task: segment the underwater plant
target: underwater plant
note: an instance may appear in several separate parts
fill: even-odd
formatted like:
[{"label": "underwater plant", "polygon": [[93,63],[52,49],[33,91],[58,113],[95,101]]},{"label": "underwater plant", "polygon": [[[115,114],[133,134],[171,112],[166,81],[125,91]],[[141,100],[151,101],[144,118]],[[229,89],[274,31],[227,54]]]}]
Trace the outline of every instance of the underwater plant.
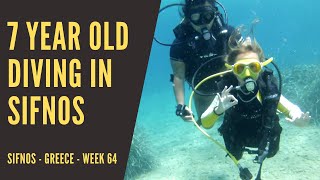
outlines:
[{"label": "underwater plant", "polygon": [[128,161],[127,163],[125,175],[124,179],[127,180],[135,179],[137,176],[147,172],[153,169],[155,164],[154,159],[151,154],[152,154],[150,148],[149,149],[150,143],[147,142],[147,136],[144,128],[139,126],[136,126],[132,139],[132,141],[130,149]]},{"label": "underwater plant", "polygon": [[296,65],[289,68],[283,70],[282,74],[283,80],[283,92],[284,96],[294,103],[298,105],[303,111],[309,111],[312,118],[311,122],[319,126],[320,124],[320,77],[319,79],[320,71],[320,65],[312,64],[314,65]]}]

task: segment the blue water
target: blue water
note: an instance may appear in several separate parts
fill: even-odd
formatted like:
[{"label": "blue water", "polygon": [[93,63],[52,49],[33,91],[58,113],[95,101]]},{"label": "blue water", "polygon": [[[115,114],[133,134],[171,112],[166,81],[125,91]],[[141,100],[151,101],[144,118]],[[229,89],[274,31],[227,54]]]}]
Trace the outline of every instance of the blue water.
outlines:
[{"label": "blue water", "polygon": [[[184,144],[190,141],[194,141],[192,137],[202,138],[200,133],[190,124],[182,122],[174,113],[176,104],[173,93],[171,84],[169,81],[169,74],[172,73],[169,58],[169,47],[165,47],[153,42],[139,109],[136,123],[135,134],[143,133],[145,136],[143,141],[146,141],[148,152],[152,157],[152,163],[156,164],[154,168],[135,178],[138,179],[152,179],[161,177],[164,179],[202,179],[206,177],[213,177],[209,179],[233,179],[238,176],[227,176],[230,172],[223,173],[215,178],[214,174],[201,175],[197,175],[187,178],[181,175],[185,168],[185,173],[192,171],[182,164],[177,168],[173,161],[171,165],[169,161],[164,165],[163,159],[168,157],[171,154],[179,161],[180,154],[179,147],[191,157],[192,153],[188,149],[204,148],[203,151],[208,151],[205,147],[213,146],[204,139],[201,145],[193,147],[192,143],[185,149]],[[282,69],[297,64],[319,64],[320,60],[320,30],[320,13],[319,9],[320,5],[320,1],[310,0],[292,0],[288,1],[270,0],[244,0],[238,1],[232,0],[221,0],[228,13],[229,25],[236,27],[242,24],[249,26],[252,21],[256,18],[260,18],[260,22],[255,29],[255,37],[264,50],[266,57],[275,57],[275,61]],[[172,30],[181,20],[177,7],[173,7],[160,14],[157,21],[155,35],[158,39],[169,44],[175,38]],[[161,1],[161,7],[173,3],[180,3],[180,1],[168,0]],[[161,174],[162,169],[170,169],[170,174],[156,175],[154,174]],[[285,178],[300,179],[296,177],[305,177],[302,171],[302,175],[292,176],[287,176]],[[225,163],[233,164],[227,159]],[[237,175],[237,170],[233,169],[235,175]],[[310,179],[319,179],[314,176]],[[216,163],[211,159],[212,165]],[[305,172],[313,172],[310,169]],[[290,171],[287,173],[294,173],[294,171]],[[277,175],[271,176],[269,177],[277,177]],[[191,92],[187,90],[187,94]]]}]

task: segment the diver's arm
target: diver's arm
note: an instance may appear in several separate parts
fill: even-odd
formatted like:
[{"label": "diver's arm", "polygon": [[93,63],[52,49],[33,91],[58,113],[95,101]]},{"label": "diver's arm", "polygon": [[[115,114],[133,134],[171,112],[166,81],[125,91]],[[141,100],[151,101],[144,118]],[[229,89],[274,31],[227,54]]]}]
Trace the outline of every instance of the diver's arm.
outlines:
[{"label": "diver's arm", "polygon": [[173,87],[176,100],[177,104],[185,104],[184,95],[184,90],[185,72],[185,66],[184,62],[181,61],[171,60],[171,64],[173,72]]},{"label": "diver's arm", "polygon": [[300,108],[296,105],[292,103],[287,99],[283,96],[281,94],[280,100],[278,104],[278,110],[286,116],[286,120],[298,126],[303,126],[309,123],[311,117],[309,116],[309,112],[303,113]]},{"label": "diver's arm", "polygon": [[298,107],[292,103],[282,95],[281,94],[280,100],[277,107],[278,111],[279,111],[285,115],[287,117],[289,117],[290,109],[289,111],[290,107],[292,109]]},{"label": "diver's arm", "polygon": [[218,119],[219,117],[215,112],[214,114],[214,109],[219,105],[219,101],[218,96],[215,96],[215,97],[211,104],[207,109],[201,116],[201,122],[203,127],[207,129],[212,128],[215,123]]},{"label": "diver's arm", "polygon": [[[185,105],[185,98],[184,100],[185,94],[184,88],[185,74],[185,63],[181,61],[178,61],[171,59],[171,64],[173,72],[173,87],[176,100],[177,104]],[[183,110],[188,112],[180,117],[185,121],[189,121],[188,122],[192,121],[193,115],[192,116],[192,112],[187,106]]]}]

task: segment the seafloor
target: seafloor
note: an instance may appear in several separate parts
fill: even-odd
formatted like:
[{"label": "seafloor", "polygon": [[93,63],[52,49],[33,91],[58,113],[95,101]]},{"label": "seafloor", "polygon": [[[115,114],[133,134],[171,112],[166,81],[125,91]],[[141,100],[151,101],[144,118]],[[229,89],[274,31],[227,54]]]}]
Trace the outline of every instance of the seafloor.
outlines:
[{"label": "seafloor", "polygon": [[[146,97],[142,96],[138,117],[134,134],[135,138],[131,147],[130,157],[128,163],[125,179],[150,180],[156,179],[175,180],[173,179],[186,180],[233,180],[240,179],[238,170],[231,160],[225,156],[227,154],[206,137],[191,123],[187,123],[174,116],[172,110],[174,105],[168,105],[168,98],[172,104],[173,94],[168,92],[160,90],[156,90]],[[319,65],[299,65],[283,71],[283,94],[293,102],[300,106],[303,111],[310,111],[312,116],[311,123],[306,127],[297,127],[285,120],[282,115],[281,124],[283,130],[281,135],[280,150],[274,157],[264,161],[262,175],[262,179],[281,180],[316,180],[320,179],[319,171],[320,167],[320,133],[318,107],[320,104],[320,90]],[[254,176],[258,173],[258,165],[252,162],[254,155],[245,154],[240,162],[243,166],[248,167]],[[220,126],[222,118],[213,128],[206,131],[219,142],[223,143],[222,137],[218,134],[217,129]],[[315,70],[311,73],[304,73],[311,69]],[[156,107],[153,102],[158,102]]]}]

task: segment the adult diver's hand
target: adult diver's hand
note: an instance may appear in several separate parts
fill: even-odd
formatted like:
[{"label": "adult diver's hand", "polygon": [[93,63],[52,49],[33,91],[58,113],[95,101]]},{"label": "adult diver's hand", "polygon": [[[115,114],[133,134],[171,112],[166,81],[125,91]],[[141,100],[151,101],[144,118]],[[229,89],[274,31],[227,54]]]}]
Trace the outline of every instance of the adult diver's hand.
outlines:
[{"label": "adult diver's hand", "polygon": [[186,105],[178,104],[176,108],[176,115],[180,117],[185,121],[188,122],[192,122],[192,118],[194,117],[192,112],[190,108]]},{"label": "adult diver's hand", "polygon": [[214,107],[214,112],[219,115],[219,114],[223,114],[226,110],[235,105],[238,104],[238,100],[232,95],[231,96],[230,92],[233,87],[232,84],[228,89],[226,85],[221,93],[221,96],[219,93],[217,94],[219,102],[218,106],[215,109]]},{"label": "adult diver's hand", "polygon": [[184,110],[185,111],[182,116],[179,116],[186,122],[192,122],[192,120],[194,117],[192,112],[188,106],[186,106]]},{"label": "adult diver's hand", "polygon": [[305,112],[305,113],[301,111],[299,107],[296,106],[293,110],[291,110],[289,114],[289,118],[287,118],[285,119],[297,126],[302,127],[308,125],[310,122],[311,117],[309,113],[310,112]]}]

